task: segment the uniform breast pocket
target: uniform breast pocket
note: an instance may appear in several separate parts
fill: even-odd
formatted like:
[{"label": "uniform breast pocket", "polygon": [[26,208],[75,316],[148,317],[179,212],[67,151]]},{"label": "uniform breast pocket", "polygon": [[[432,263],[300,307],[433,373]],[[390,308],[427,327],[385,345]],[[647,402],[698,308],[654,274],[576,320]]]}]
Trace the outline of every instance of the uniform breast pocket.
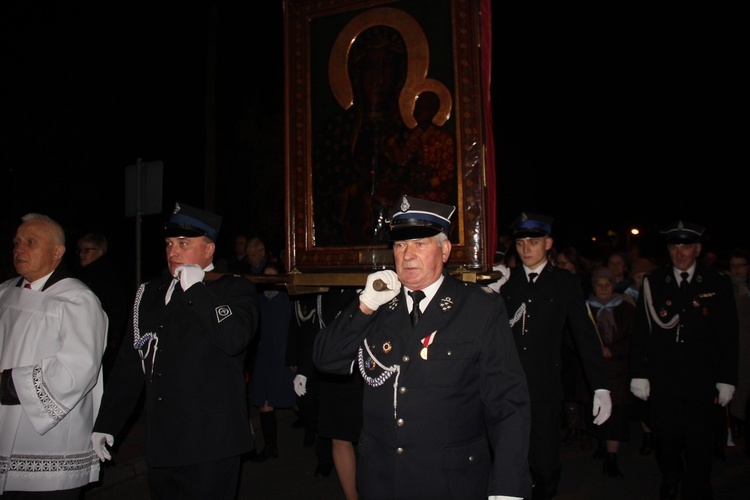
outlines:
[{"label": "uniform breast pocket", "polygon": [[423,355],[421,361],[426,361],[429,380],[437,386],[450,387],[463,384],[466,375],[473,365],[477,362],[473,347],[473,343],[469,342],[449,341],[436,341],[427,348],[426,360]]}]

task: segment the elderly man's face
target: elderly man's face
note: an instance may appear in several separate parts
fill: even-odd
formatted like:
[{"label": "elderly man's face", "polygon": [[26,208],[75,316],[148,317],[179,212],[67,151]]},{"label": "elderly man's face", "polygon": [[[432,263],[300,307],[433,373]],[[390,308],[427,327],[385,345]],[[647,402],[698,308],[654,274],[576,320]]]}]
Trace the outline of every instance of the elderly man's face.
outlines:
[{"label": "elderly man's face", "polygon": [[16,272],[30,282],[34,281],[54,271],[59,264],[65,251],[65,246],[56,243],[50,226],[43,221],[34,220],[20,224],[13,241],[13,259]]},{"label": "elderly man's face", "polygon": [[700,255],[702,247],[701,243],[688,243],[686,244],[680,243],[670,244],[669,243],[668,248],[669,255],[674,267],[675,267],[681,271],[684,271],[690,268]]},{"label": "elderly man's face", "polygon": [[401,283],[412,290],[421,290],[438,280],[449,257],[452,246],[449,240],[436,236],[425,238],[399,241],[395,241],[393,247],[396,271]]}]

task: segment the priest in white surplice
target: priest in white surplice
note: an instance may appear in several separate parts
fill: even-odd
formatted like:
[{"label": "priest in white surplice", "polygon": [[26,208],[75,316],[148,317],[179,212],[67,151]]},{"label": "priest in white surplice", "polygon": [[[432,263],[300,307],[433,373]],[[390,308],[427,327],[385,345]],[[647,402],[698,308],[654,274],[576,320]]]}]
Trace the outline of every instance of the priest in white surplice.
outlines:
[{"label": "priest in white surplice", "polygon": [[26,214],[13,239],[13,262],[18,276],[0,284],[0,495],[11,492],[54,492],[54,499],[78,499],[84,485],[98,480],[100,463],[92,448],[90,437],[102,394],[101,360],[106,342],[107,317],[94,293],[81,282],[73,278],[61,264],[65,249],[64,231],[58,223],[45,215]]}]

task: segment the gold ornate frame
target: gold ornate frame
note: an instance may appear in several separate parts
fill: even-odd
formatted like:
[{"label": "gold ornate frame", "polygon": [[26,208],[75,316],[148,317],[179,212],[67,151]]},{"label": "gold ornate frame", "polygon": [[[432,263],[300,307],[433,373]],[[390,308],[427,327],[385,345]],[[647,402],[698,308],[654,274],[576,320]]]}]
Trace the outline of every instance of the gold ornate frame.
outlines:
[{"label": "gold ornate frame", "polygon": [[397,103],[403,123],[410,129],[415,126],[414,109],[417,96],[428,89],[440,97],[440,106],[431,122],[452,134],[455,147],[456,210],[451,237],[454,246],[448,268],[481,271],[492,268],[487,242],[486,185],[480,59],[479,0],[285,0],[284,11],[285,46],[286,166],[286,212],[289,268],[302,272],[364,272],[393,267],[392,253],[388,244],[320,244],[316,242],[316,198],[313,188],[316,174],[312,159],[313,143],[323,115],[334,110],[346,110],[353,105],[352,88],[346,68],[349,51],[359,33],[372,26],[383,25],[396,29],[402,36],[407,49],[408,71]]}]

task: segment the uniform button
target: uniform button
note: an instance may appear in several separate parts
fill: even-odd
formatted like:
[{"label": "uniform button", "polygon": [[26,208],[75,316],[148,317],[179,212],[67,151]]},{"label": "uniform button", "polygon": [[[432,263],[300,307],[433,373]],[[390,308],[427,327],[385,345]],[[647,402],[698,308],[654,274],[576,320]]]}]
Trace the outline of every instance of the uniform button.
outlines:
[{"label": "uniform button", "polygon": [[447,353],[448,356],[452,356],[452,351],[450,350],[448,350]]},{"label": "uniform button", "polygon": [[157,397],[157,399],[156,397],[157,401],[162,401],[162,397]]},{"label": "uniform button", "polygon": [[527,351],[527,347],[523,347],[523,350],[526,351]]},{"label": "uniform button", "polygon": [[406,355],[402,357],[402,361],[405,362],[405,363],[410,361],[410,357],[407,355]]},{"label": "uniform button", "polygon": [[193,304],[193,303],[190,299],[187,303],[187,305],[192,306]]},{"label": "uniform button", "polygon": [[404,424],[404,420],[400,418],[398,419],[397,420],[397,425],[398,427],[402,427]]},{"label": "uniform button", "polygon": [[473,462],[475,461],[475,457],[473,456],[469,456],[469,462]]},{"label": "uniform button", "polygon": [[163,326],[165,325],[161,324],[157,326],[159,327],[158,328],[162,329],[165,327]]},{"label": "uniform button", "polygon": [[407,392],[407,388],[405,386],[401,386],[399,389],[399,393],[402,394],[406,394]]},{"label": "uniform button", "polygon": [[399,455],[403,455],[404,451],[404,449],[400,447],[396,449],[396,453]]}]

